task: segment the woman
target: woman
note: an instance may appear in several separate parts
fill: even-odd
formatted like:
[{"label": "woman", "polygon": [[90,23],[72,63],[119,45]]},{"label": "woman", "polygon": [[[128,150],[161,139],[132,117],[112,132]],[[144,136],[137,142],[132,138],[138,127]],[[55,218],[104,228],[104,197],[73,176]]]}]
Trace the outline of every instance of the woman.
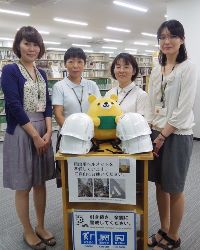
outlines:
[{"label": "woman", "polygon": [[[86,55],[81,48],[71,47],[65,52],[64,59],[64,64],[66,68],[67,72],[67,76],[62,80],[58,82],[53,86],[52,97],[52,101],[55,118],[61,128],[65,120],[68,116],[74,113],[81,113],[79,112],[87,113],[89,107],[88,96],[92,94],[98,97],[102,96],[101,95],[99,89],[96,83],[93,81],[82,78],[82,74],[86,63]],[[61,187],[61,183],[60,168],[58,160],[56,163],[57,183],[57,187]],[[59,135],[58,137],[57,146],[57,151],[59,147]]]},{"label": "woman", "polygon": [[137,86],[136,85],[134,81],[136,78],[138,74],[139,70],[138,65],[135,58],[130,54],[126,53],[119,53],[113,61],[111,67],[111,74],[114,79],[118,81],[119,85],[118,87],[115,87],[110,90],[106,93],[106,96],[111,96],[109,95],[116,94],[118,97],[118,102],[120,105],[124,113],[130,112],[134,112],[139,113],[142,115],[145,115],[146,110],[149,106],[148,97],[147,93]]},{"label": "woman", "polygon": [[[111,65],[111,74],[114,79],[118,81],[118,86],[113,88],[106,93],[106,96],[109,96],[115,93],[118,97],[118,102],[122,109],[123,113],[133,112],[138,113],[145,116],[147,111],[150,106],[148,94],[135,84],[134,80],[136,79],[139,71],[139,68],[136,60],[133,55],[126,53],[121,53],[116,56]],[[138,188],[137,192],[139,192],[140,187],[143,176],[142,172],[143,166],[143,161],[136,161],[136,180]]]},{"label": "woman", "polygon": [[64,121],[70,114],[82,112],[86,113],[89,107],[88,96],[91,94],[101,97],[99,89],[95,82],[90,80],[85,79],[81,76],[84,70],[84,67],[86,63],[86,56],[84,52],[81,48],[71,47],[65,53],[64,58],[64,62],[67,72],[67,76],[62,80],[58,82],[53,86],[52,99],[53,107],[56,120],[61,128],[64,122]]},{"label": "woman", "polygon": [[[45,50],[42,38],[35,28],[28,26],[20,29],[16,34],[12,49],[19,59],[17,63],[7,65],[2,68],[2,79],[1,83],[5,99],[5,108],[7,124],[3,150],[3,179],[4,187],[16,190],[15,200],[16,204],[16,210],[23,227],[24,233],[23,232],[24,241],[33,249],[46,249],[46,245],[54,246],[56,242],[52,234],[44,226],[44,221],[46,198],[46,191],[45,182],[54,178],[54,160],[51,139],[52,132],[51,125],[52,108],[48,93],[47,80],[45,72],[36,68],[34,62],[37,59],[41,58]],[[33,197],[37,220],[37,224],[34,230],[29,219],[29,193],[33,188]]]},{"label": "woman", "polygon": [[153,70],[150,79],[149,93],[151,104],[151,112],[149,113],[148,120],[152,127],[152,138],[154,145],[154,154],[156,157],[153,162],[149,162],[149,180],[155,182],[156,188],[156,196],[161,226],[157,233],[153,235],[149,238],[148,245],[154,247],[153,250],[172,249],[179,247],[181,243],[179,232],[179,228],[182,220],[184,209],[184,196],[183,191],[192,151],[193,139],[192,127],[194,126],[194,117],[192,109],[194,103],[197,81],[197,74],[194,66],[187,58],[187,54],[185,46],[185,38],[184,29],[181,23],[176,20],[170,20],[162,23],[158,30],[157,35],[160,47],[159,61],[160,65],[156,66]]}]

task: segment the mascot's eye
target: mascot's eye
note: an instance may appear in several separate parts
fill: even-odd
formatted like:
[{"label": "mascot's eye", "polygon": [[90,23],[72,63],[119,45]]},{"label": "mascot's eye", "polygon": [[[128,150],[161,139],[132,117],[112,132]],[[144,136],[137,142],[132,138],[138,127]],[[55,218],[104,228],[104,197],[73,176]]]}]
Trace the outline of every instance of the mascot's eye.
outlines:
[{"label": "mascot's eye", "polygon": [[111,102],[112,105],[114,105],[114,102]]},{"label": "mascot's eye", "polygon": [[99,106],[100,104],[101,103],[96,104]]}]

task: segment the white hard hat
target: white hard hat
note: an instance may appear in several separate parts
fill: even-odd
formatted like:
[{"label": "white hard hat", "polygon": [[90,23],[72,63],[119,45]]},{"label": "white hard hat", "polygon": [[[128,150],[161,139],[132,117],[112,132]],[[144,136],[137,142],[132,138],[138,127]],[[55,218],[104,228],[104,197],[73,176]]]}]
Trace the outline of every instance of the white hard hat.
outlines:
[{"label": "white hard hat", "polygon": [[116,133],[117,137],[123,141],[126,140],[130,140],[130,139],[138,137],[139,136],[152,134],[149,126],[147,122],[143,116],[141,114],[137,113],[133,113],[129,112],[131,113],[125,113],[119,120],[117,124],[116,131]]},{"label": "white hard hat", "polygon": [[151,140],[150,135],[144,135],[124,141],[121,141],[120,147],[124,153],[133,154],[145,152],[149,152],[153,149]]},{"label": "white hard hat", "polygon": [[65,135],[63,135],[60,142],[60,147],[59,149],[60,153],[71,154],[87,154],[90,150],[92,146],[92,142],[89,140],[87,141],[76,138],[71,136]]},{"label": "white hard hat", "polygon": [[63,136],[69,136],[83,140],[87,141],[92,139],[94,136],[94,124],[92,120],[87,114],[83,113],[76,113],[72,114],[66,118],[60,132]]}]

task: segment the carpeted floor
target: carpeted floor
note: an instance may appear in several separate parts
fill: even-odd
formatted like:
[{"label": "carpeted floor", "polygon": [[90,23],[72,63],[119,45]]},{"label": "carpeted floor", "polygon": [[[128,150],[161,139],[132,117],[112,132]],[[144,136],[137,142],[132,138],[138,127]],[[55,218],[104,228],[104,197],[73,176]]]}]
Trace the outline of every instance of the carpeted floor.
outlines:
[{"label": "carpeted floor", "polygon": [[[200,142],[194,141],[194,145],[191,164],[189,171],[185,190],[186,198],[186,206],[184,219],[181,228],[180,234],[182,242],[181,250],[200,250],[200,200],[199,196],[200,190]],[[0,219],[0,250],[26,250],[31,249],[23,243],[22,233],[22,228],[16,215],[14,200],[14,191],[2,188],[2,142],[0,145]],[[46,225],[48,229],[54,233],[57,243],[55,247],[47,248],[49,249],[64,250],[63,237],[62,206],[61,190],[56,188],[55,182],[54,180],[47,183],[47,190],[48,192],[46,214]],[[159,226],[155,197],[154,185],[149,182],[149,234],[151,234],[158,230]],[[30,196],[30,214],[31,220],[34,226],[35,218],[32,200]],[[55,133],[54,135],[54,142],[55,140]]]}]

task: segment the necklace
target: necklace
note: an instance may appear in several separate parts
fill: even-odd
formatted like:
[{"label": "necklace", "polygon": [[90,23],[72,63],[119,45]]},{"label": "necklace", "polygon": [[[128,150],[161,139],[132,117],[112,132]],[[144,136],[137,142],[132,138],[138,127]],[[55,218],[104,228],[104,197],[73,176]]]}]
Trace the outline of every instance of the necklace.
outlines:
[{"label": "necklace", "polygon": [[[165,90],[167,86],[168,82],[166,81],[164,84],[164,75],[162,72],[161,83],[161,97],[160,101],[164,104],[162,106],[164,109],[165,105]],[[172,68],[170,72],[171,73],[174,69],[176,65],[176,63]],[[164,67],[164,74],[165,72],[165,65]]]},{"label": "necklace", "polygon": [[38,77],[36,69],[34,67],[34,72],[36,77],[35,78],[35,82],[32,76],[28,70],[25,66],[20,60],[19,62],[23,67],[26,71],[29,76],[32,80],[33,82],[37,83],[38,89],[38,101],[40,98],[41,94],[41,90],[40,89]]},{"label": "necklace", "polygon": [[[134,87],[133,88],[129,90],[123,98],[119,103],[120,106],[122,103],[129,94],[133,89]],[[119,93],[118,92],[118,88],[117,91],[117,97]]]}]

